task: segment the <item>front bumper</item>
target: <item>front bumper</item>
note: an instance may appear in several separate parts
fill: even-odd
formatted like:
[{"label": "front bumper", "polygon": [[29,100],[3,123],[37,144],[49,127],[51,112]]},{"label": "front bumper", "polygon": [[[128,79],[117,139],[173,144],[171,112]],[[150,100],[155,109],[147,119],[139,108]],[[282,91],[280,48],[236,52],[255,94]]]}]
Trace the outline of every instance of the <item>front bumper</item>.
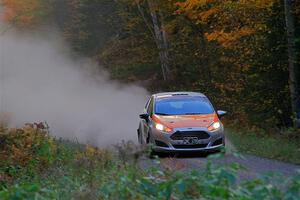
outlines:
[{"label": "front bumper", "polygon": [[[222,148],[225,144],[224,129],[222,125],[218,130],[212,132],[208,131],[206,127],[196,127],[180,128],[174,129],[172,133],[168,133],[159,131],[155,129],[152,129],[151,140],[152,145],[153,143],[153,150],[157,152],[186,152],[209,151],[213,151]],[[207,137],[199,137],[193,140],[197,143],[190,143],[186,141],[189,137],[190,134],[186,137],[183,135],[186,133],[194,133],[196,134],[191,134],[194,136],[198,134],[206,134]],[[174,134],[180,132],[181,132],[182,138],[173,138]]]}]

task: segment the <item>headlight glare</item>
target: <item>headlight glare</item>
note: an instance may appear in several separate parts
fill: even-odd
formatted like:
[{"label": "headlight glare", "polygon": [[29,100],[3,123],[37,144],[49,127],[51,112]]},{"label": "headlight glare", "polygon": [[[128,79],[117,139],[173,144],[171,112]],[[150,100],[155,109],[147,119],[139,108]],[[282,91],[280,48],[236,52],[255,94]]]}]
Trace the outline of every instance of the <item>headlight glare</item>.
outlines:
[{"label": "headlight glare", "polygon": [[208,129],[210,131],[214,131],[220,128],[221,127],[221,123],[219,122],[215,122],[209,126]]},{"label": "headlight glare", "polygon": [[161,124],[157,123],[155,126],[157,130],[163,131],[164,130],[164,126]]},{"label": "headlight glare", "polygon": [[172,129],[165,126],[159,123],[156,123],[155,126],[156,129],[160,131],[168,132],[172,132]]},{"label": "headlight glare", "polygon": [[220,126],[220,122],[214,122],[216,123],[212,123],[214,124],[212,125],[214,129],[216,129],[220,128],[221,124]]}]

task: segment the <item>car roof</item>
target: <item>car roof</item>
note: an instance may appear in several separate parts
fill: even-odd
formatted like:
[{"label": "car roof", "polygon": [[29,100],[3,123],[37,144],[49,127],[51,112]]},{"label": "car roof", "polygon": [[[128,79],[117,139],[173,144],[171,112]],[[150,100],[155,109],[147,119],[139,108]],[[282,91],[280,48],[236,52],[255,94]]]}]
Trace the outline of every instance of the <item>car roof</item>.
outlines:
[{"label": "car roof", "polygon": [[161,98],[181,96],[187,96],[192,97],[190,96],[194,97],[198,96],[199,97],[207,97],[203,94],[198,92],[186,92],[182,91],[184,92],[166,92],[153,94],[154,98]]}]

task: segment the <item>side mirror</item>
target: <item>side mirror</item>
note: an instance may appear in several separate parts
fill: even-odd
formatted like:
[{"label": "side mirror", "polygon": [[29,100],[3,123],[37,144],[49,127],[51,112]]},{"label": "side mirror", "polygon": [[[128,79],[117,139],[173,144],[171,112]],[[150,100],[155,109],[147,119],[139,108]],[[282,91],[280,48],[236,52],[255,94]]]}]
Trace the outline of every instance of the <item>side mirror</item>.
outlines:
[{"label": "side mirror", "polygon": [[221,118],[227,114],[227,112],[222,110],[218,110],[217,113],[217,115]]},{"label": "side mirror", "polygon": [[148,123],[149,119],[149,116],[150,118],[149,114],[145,113],[143,114],[141,114],[138,116],[142,119],[146,120]]}]

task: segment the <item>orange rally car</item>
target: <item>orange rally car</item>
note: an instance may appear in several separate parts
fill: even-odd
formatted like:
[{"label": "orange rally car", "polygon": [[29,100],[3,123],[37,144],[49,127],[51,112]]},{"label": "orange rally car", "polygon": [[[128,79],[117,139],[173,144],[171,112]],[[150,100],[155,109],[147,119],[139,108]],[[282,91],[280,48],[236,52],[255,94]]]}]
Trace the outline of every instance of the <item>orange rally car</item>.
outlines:
[{"label": "orange rally car", "polygon": [[139,124],[138,133],[138,140],[140,144],[152,144],[154,152],[175,152],[198,151],[218,150],[225,145],[224,132],[223,124],[221,123],[220,118],[227,113],[220,110],[216,112],[209,100],[204,94],[192,92],[173,92],[171,93],[160,93],[152,95],[145,107],[143,112],[140,116],[141,119]]}]

